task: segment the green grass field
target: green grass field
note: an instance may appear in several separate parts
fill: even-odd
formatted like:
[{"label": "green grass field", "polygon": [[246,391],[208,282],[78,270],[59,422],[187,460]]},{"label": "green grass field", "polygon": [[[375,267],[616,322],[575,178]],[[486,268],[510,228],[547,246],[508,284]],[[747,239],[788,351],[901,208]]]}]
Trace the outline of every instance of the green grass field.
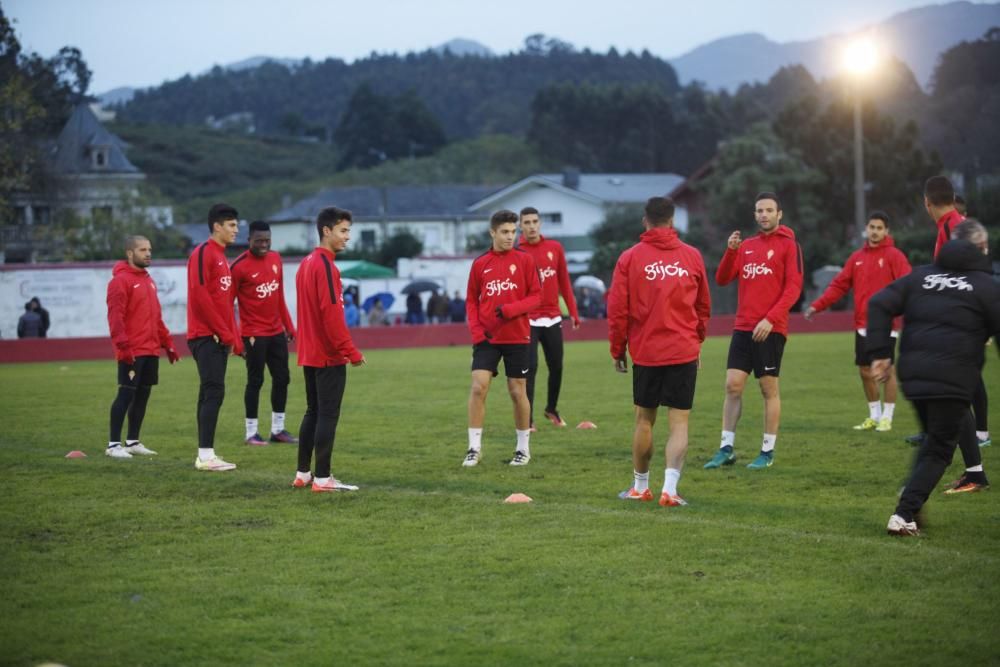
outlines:
[{"label": "green grass field", "polygon": [[[480,467],[460,468],[465,447],[469,348],[370,351],[366,368],[351,369],[334,459],[334,474],[363,488],[356,494],[323,495],[290,489],[295,467],[294,446],[243,447],[243,363],[232,359],[216,450],[240,469],[222,475],[194,471],[196,383],[193,359],[161,367],[161,383],[152,396],[142,440],[161,455],[122,462],[102,456],[115,377],[112,361],[0,366],[4,427],[0,433],[0,664],[133,665],[892,665],[996,664],[1000,651],[1000,506],[995,491],[947,498],[936,492],[929,505],[930,527],[920,539],[892,539],[883,532],[913,451],[901,439],[916,430],[911,408],[901,401],[893,433],[857,433],[849,428],[866,416],[849,334],[792,336],[786,349],[782,378],[784,414],[773,468],[755,473],[743,468],[759,447],[762,402],[754,384],[748,385],[734,468],[706,472],[701,466],[717,448],[727,338],[707,341],[692,419],[688,465],[679,487],[691,506],[669,509],[620,501],[615,495],[630,483],[631,380],[613,372],[604,342],[568,345],[561,412],[573,424],[585,419],[598,423],[597,431],[561,430],[540,422],[529,467],[504,466],[514,447],[510,402],[502,383],[493,383]],[[295,430],[304,404],[300,372],[294,372],[288,419]],[[1000,364],[992,348],[985,376],[995,405],[1000,404]],[[665,417],[658,434],[651,486],[661,485]],[[987,471],[998,480],[997,445],[983,450]],[[532,505],[504,505],[501,500],[514,491],[534,497]],[[63,459],[72,448],[86,450],[87,459]],[[959,454],[945,480],[961,472]]]}]

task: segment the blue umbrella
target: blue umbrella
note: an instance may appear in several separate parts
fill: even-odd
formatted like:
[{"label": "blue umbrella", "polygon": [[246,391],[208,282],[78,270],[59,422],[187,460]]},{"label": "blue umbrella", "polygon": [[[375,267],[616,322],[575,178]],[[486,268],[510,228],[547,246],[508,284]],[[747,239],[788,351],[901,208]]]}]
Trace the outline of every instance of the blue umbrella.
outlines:
[{"label": "blue umbrella", "polygon": [[393,295],[385,292],[382,292],[371,295],[365,299],[362,305],[362,309],[368,314],[374,306],[374,303],[376,299],[380,300],[384,309],[387,310],[391,307],[395,299]]}]

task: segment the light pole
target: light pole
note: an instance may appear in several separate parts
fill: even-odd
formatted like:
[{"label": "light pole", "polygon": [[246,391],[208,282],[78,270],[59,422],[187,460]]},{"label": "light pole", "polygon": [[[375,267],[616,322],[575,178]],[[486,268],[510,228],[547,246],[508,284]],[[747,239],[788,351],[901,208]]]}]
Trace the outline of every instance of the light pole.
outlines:
[{"label": "light pole", "polygon": [[855,225],[859,238],[863,238],[866,225],[865,187],[864,168],[862,110],[862,86],[864,79],[868,77],[877,64],[878,54],[874,44],[869,38],[859,38],[849,43],[844,52],[844,65],[853,82],[854,169],[854,193]]}]

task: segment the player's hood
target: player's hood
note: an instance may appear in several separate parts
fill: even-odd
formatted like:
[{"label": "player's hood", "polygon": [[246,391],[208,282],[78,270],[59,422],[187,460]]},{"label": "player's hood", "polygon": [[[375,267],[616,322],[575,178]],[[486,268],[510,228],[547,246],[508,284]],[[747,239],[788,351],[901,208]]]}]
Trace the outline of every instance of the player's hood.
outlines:
[{"label": "player's hood", "polygon": [[680,246],[681,242],[676,231],[673,227],[665,226],[667,227],[654,227],[644,232],[640,237],[641,242],[650,244],[659,249],[667,250],[676,248]]},{"label": "player's hood", "polygon": [[988,255],[983,254],[980,248],[967,240],[959,239],[952,239],[942,246],[935,261],[935,265],[948,270],[971,271],[971,270],[992,272],[992,266]]},{"label": "player's hood", "polygon": [[777,228],[773,233],[766,235],[762,232],[759,232],[757,236],[763,239],[783,237],[786,237],[794,241],[796,237],[794,231],[789,227],[783,224],[779,224]]},{"label": "player's hood", "polygon": [[121,273],[126,272],[138,275],[147,275],[147,271],[145,269],[135,268],[131,266],[126,260],[120,260],[113,266],[113,276],[117,276]]}]

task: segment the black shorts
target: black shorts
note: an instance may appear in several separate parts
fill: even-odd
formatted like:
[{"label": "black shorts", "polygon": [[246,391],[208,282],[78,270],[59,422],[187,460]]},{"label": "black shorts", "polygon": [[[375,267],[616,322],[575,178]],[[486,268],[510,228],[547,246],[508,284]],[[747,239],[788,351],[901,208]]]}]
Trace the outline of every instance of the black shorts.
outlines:
[{"label": "black shorts", "polygon": [[633,363],[633,401],[636,406],[652,409],[662,406],[688,411],[692,408],[696,382],[698,361],[683,364],[662,366],[641,366]]},{"label": "black shorts", "polygon": [[727,369],[737,369],[749,374],[752,370],[756,379],[766,375],[778,377],[780,373],[780,369],[786,338],[783,334],[772,333],[762,342],[758,343],[753,341],[752,332],[737,330],[733,332],[727,362]]},{"label": "black shorts", "polygon": [[130,365],[123,362],[118,362],[118,385],[123,386],[133,387],[158,385],[158,376],[159,356],[140,356],[135,358],[134,363]]},{"label": "black shorts", "polygon": [[[856,331],[855,334],[855,366],[870,366],[873,357],[866,349],[867,338]],[[895,357],[895,351],[896,337],[892,338],[892,345],[889,356],[890,362],[894,363]]]},{"label": "black shorts", "polygon": [[530,368],[530,359],[529,344],[494,344],[488,341],[483,341],[473,346],[473,354],[471,370],[486,370],[491,372],[495,377],[498,373],[499,363],[502,357],[504,365],[506,377],[516,379],[527,379]]}]

